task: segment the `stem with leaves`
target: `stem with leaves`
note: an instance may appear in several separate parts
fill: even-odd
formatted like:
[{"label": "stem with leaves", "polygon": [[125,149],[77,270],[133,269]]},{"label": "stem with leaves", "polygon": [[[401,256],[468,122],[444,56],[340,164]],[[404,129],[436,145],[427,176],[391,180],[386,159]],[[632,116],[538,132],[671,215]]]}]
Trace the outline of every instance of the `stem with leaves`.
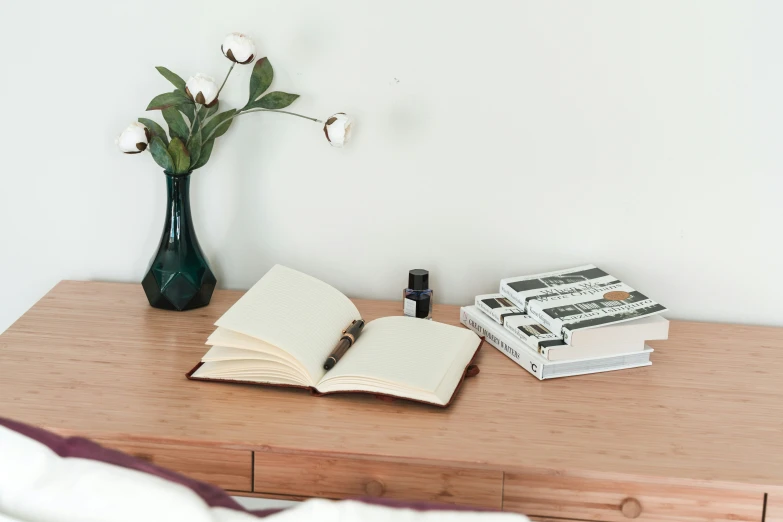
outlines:
[{"label": "stem with leaves", "polygon": [[198,117],[200,110],[200,104],[196,103],[194,103],[194,118],[191,124],[189,135],[189,140],[191,136],[192,137],[194,128],[197,128],[198,121]]},{"label": "stem with leaves", "polygon": [[[147,106],[147,110],[162,110],[172,107],[178,107],[186,103],[193,105],[194,113],[188,130],[180,128],[180,135],[187,138],[185,146],[193,147],[200,152],[198,169],[208,161],[215,139],[223,135],[229,128],[235,116],[251,112],[274,112],[293,116],[324,125],[320,119],[282,109],[288,107],[299,95],[279,91],[267,92],[272,82],[274,75],[271,62],[265,57],[255,61],[250,79],[250,101],[241,109],[233,109],[216,114],[187,96],[187,83],[181,77],[164,67],[157,67],[158,72],[176,87],[175,91],[164,93],[155,97]],[[172,144],[163,141],[166,135],[164,130],[152,120],[145,120],[150,128],[160,135],[160,140],[154,140],[149,148],[156,162],[165,169],[170,169],[173,159],[167,147]],[[233,60],[231,65],[217,92],[216,99],[220,96],[236,64]],[[191,140],[199,128],[201,135],[199,140]],[[169,134],[173,136],[170,122]],[[186,154],[194,151],[185,149]],[[218,107],[213,108],[217,113]]]}]

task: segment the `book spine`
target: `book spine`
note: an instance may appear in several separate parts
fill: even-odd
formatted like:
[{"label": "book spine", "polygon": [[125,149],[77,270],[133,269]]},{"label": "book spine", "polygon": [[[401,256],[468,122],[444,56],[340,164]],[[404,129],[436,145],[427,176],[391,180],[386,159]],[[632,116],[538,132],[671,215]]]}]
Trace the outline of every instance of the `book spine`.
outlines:
[{"label": "book spine", "polygon": [[573,331],[565,326],[564,326],[562,330],[563,338],[564,342],[569,345],[571,344]]},{"label": "book spine", "polygon": [[506,331],[507,331],[522,342],[528,347],[532,350],[540,353],[541,351],[538,343],[536,339],[532,337],[527,335],[522,331],[518,328],[506,322],[503,326]]},{"label": "book spine", "polygon": [[500,294],[507,298],[519,308],[522,312],[526,313],[527,303],[518,299],[515,291],[508,286],[508,283],[501,283],[500,290]]},{"label": "book spine", "polygon": [[[536,351],[547,360],[551,360],[550,356],[553,348],[557,349],[567,345],[562,338],[556,336],[548,332],[537,337],[534,335],[530,335],[525,332],[527,328],[519,325],[515,320],[504,324],[504,328],[527,346]],[[530,323],[535,321],[534,318]]]},{"label": "book spine", "polygon": [[489,343],[538,379],[543,380],[543,375],[544,365],[541,360],[540,356],[534,353],[527,353],[529,350],[522,351],[512,346],[486,328],[463,307],[460,312],[461,323],[485,339]]},{"label": "book spine", "polygon": [[562,348],[569,345],[562,339],[555,340],[543,341],[539,343],[539,350],[542,356],[548,360],[552,360],[553,349],[557,350],[558,348]]},{"label": "book spine", "polygon": [[509,300],[497,292],[496,294],[477,295],[475,299],[475,306],[490,317],[496,322],[503,325],[507,318],[521,316],[525,314]]},{"label": "book spine", "polygon": [[[521,300],[518,293],[510,287],[508,282],[501,282],[500,289],[500,294],[507,298],[512,302],[521,310],[537,321],[551,332],[563,337],[565,343],[570,345],[571,339],[571,330],[566,330],[563,326],[564,322],[549,316],[545,313],[541,303],[533,299],[525,300]],[[548,359],[548,347],[543,350],[538,350]],[[510,330],[515,336],[519,337],[518,332]]]},{"label": "book spine", "polygon": [[503,324],[500,316],[496,313],[494,309],[490,308],[483,300],[478,297],[476,297],[475,301],[475,305],[483,312],[488,316],[498,323]]},{"label": "book spine", "polygon": [[[547,314],[539,301],[532,300],[528,302],[528,308],[527,313],[550,331],[558,335],[563,335],[563,321],[552,317]],[[569,341],[564,339],[567,344],[570,344]]]},{"label": "book spine", "polygon": [[536,302],[531,299],[524,300],[520,298],[519,293],[509,286],[508,282],[501,282],[500,293],[512,302],[524,312],[537,321],[551,332],[561,336],[562,324],[558,325],[554,325],[552,319],[543,314],[539,307],[535,312],[533,307],[536,307]]}]

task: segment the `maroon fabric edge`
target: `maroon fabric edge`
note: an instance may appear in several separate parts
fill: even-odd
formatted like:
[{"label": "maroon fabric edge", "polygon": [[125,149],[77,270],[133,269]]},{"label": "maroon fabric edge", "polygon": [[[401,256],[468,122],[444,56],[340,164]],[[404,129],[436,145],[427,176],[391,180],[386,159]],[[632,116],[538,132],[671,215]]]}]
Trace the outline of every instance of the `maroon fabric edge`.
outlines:
[{"label": "maroon fabric edge", "polygon": [[[90,440],[80,437],[63,437],[43,429],[6,418],[0,417],[0,425],[38,442],[46,446],[63,458],[81,458],[94,460],[145,473],[182,485],[192,490],[210,507],[221,507],[249,513],[261,518],[283,511],[287,508],[277,508],[258,510],[246,510],[227,493],[219,487],[193,479],[118,451],[106,448]],[[498,510],[463,506],[431,503],[424,501],[408,501],[362,497],[351,499],[367,504],[400,509],[410,509],[418,511],[451,511],[494,512]]]},{"label": "maroon fabric edge", "polygon": [[192,490],[211,507],[222,507],[247,512],[244,508],[219,487],[192,479],[180,474],[115,450],[109,449],[87,439],[79,437],[65,438],[43,429],[0,417],[0,425],[38,442],[48,447],[58,455],[65,458],[69,457],[90,459],[138,471],[159,477],[168,481],[182,485]]}]

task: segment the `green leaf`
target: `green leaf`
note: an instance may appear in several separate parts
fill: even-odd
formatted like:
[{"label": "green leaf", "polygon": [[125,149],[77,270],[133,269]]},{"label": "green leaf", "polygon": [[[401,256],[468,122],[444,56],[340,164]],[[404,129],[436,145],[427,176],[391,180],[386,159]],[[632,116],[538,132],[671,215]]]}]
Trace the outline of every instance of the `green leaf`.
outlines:
[{"label": "green leaf", "polygon": [[249,91],[249,96],[248,105],[252,103],[268,89],[272,82],[274,73],[271,64],[268,59],[265,57],[256,61],[250,78]]},{"label": "green leaf", "polygon": [[174,172],[174,163],[172,158],[168,151],[166,146],[159,136],[154,136],[151,142],[149,149],[153,158],[158,165],[168,172]]},{"label": "green leaf", "polygon": [[199,158],[192,168],[192,171],[202,167],[209,161],[214,144],[214,138],[202,144],[201,153]]},{"label": "green leaf", "polygon": [[190,155],[190,160],[192,164],[196,164],[200,158],[202,145],[201,132],[195,132],[190,138],[187,143],[187,148]]},{"label": "green leaf", "polygon": [[152,136],[157,136],[163,141],[166,146],[168,146],[168,137],[162,127],[158,123],[153,120],[145,118],[140,118],[137,120],[148,128]]},{"label": "green leaf", "polygon": [[267,94],[251,104],[249,104],[247,108],[260,108],[274,110],[282,109],[287,107],[297,99],[300,95],[286,93],[284,92],[276,91]]},{"label": "green leaf", "polygon": [[217,102],[211,107],[207,107],[206,105],[202,105],[198,111],[196,120],[194,122],[192,133],[196,132],[205,125],[206,120],[214,114],[218,110],[219,102]]},{"label": "green leaf", "polygon": [[189,104],[185,104],[179,105],[178,104],[177,109],[181,112],[186,116],[187,116],[189,121],[192,122],[194,121],[195,110],[195,106],[194,102]]},{"label": "green leaf", "polygon": [[180,91],[185,92],[186,82],[179,76],[168,69],[161,66],[157,66],[156,70],[170,82]]},{"label": "green leaf", "polygon": [[213,106],[208,108],[206,115],[207,118],[211,117],[212,115],[216,114],[219,108],[219,101],[216,101],[214,105]]},{"label": "green leaf", "polygon": [[191,162],[189,153],[183,141],[179,138],[175,137],[171,141],[168,147],[168,151],[173,161],[173,172],[177,174],[183,174],[187,173]]},{"label": "green leaf", "polygon": [[206,141],[222,136],[229,128],[233,120],[232,117],[236,114],[236,109],[231,109],[231,110],[220,113],[213,117],[202,129],[202,138]]},{"label": "green leaf", "polygon": [[183,92],[177,90],[156,96],[149,104],[146,110],[162,110],[169,107],[184,104],[194,104]]},{"label": "green leaf", "polygon": [[187,140],[190,133],[190,130],[178,108],[170,107],[163,110],[162,114],[169,127],[169,133],[172,138],[178,137],[183,140]]},{"label": "green leaf", "polygon": [[203,124],[207,119],[218,111],[219,105],[219,100],[211,107],[207,107],[206,105],[202,105],[201,109],[199,109],[198,114],[198,120]]}]

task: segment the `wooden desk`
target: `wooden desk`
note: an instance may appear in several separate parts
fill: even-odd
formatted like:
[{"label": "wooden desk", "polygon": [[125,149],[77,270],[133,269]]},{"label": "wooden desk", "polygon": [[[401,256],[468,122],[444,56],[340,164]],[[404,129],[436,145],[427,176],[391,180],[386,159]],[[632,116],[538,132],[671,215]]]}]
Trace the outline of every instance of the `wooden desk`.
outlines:
[{"label": "wooden desk", "polygon": [[[673,322],[670,341],[655,344],[653,367],[543,382],[537,381],[489,345],[480,356],[481,375],[467,381],[454,405],[446,410],[401,401],[389,404],[367,396],[313,397],[299,390],[193,382],[183,376],[207,350],[203,344],[215,321],[242,293],[217,290],[209,307],[181,314],[149,308],[139,285],[65,281],[57,286],[0,337],[0,415],[35,424],[65,435],[83,435],[229,489],[236,494],[289,498],[320,496],[335,498],[365,495],[450,502],[525,512],[540,519],[637,520],[644,521],[783,520],[783,329]],[[356,301],[366,319],[399,313],[399,302]],[[435,305],[435,319],[457,325],[458,307]]]}]

